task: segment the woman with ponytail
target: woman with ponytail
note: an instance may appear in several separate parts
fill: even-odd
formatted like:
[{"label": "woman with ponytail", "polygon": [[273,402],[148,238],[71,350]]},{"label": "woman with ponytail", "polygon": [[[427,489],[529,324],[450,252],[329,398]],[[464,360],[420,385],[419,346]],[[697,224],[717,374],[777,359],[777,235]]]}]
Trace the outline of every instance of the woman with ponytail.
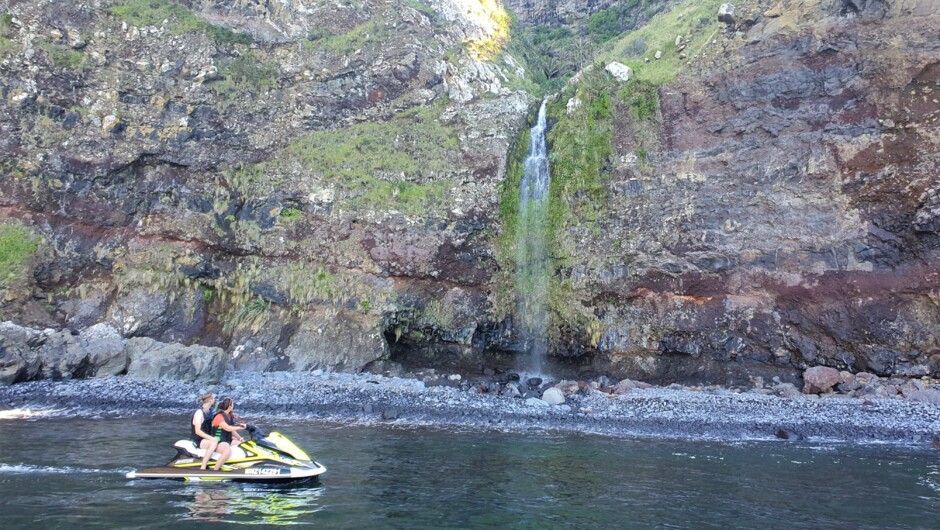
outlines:
[{"label": "woman with ponytail", "polygon": [[231,398],[225,396],[220,403],[216,413],[212,420],[215,438],[218,442],[217,451],[221,454],[215,465],[214,470],[220,470],[225,461],[230,457],[232,444],[236,445],[244,441],[237,431],[248,427],[243,423],[235,423],[233,417],[234,403]]}]

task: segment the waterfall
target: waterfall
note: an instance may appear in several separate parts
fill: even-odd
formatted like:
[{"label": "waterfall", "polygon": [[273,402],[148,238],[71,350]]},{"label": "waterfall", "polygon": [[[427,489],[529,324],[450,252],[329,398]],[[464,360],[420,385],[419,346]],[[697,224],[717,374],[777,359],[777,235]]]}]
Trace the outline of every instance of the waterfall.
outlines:
[{"label": "waterfall", "polygon": [[546,124],[546,104],[544,100],[540,107],[536,124],[530,131],[530,150],[524,164],[524,173],[519,192],[519,213],[516,236],[517,253],[516,274],[516,288],[519,295],[518,317],[520,321],[523,340],[528,357],[524,369],[541,375],[547,350],[548,313],[546,307],[549,279],[546,248],[548,225],[548,207],[550,178],[545,134]]}]

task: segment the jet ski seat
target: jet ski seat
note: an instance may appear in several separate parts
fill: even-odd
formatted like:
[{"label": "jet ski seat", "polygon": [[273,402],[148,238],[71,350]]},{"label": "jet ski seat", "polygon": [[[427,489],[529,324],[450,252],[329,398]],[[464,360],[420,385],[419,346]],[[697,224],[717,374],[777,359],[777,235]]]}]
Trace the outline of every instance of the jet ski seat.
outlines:
[{"label": "jet ski seat", "polygon": [[[178,449],[195,458],[201,459],[205,454],[205,450],[197,447],[192,440],[179,440],[173,445]],[[247,454],[241,447],[237,446],[232,448],[228,461],[231,461],[246,458]],[[218,452],[214,452],[211,460],[216,460],[222,456]]]}]

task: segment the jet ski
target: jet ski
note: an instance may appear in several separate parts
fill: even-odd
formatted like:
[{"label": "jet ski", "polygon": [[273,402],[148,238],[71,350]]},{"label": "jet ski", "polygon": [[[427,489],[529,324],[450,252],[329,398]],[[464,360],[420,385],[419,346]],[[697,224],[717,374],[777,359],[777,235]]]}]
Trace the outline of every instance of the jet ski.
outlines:
[{"label": "jet ski", "polygon": [[178,454],[164,466],[137,470],[125,474],[128,479],[144,478],[165,479],[176,479],[192,481],[288,482],[313,478],[325,473],[326,468],[312,459],[301,449],[286,437],[276,432],[265,434],[260,428],[249,424],[247,428],[251,439],[231,448],[230,456],[219,471],[213,470],[214,462],[220,457],[219,453],[214,453],[207,470],[199,469],[206,450],[198,448],[192,440],[180,440],[173,444]]}]

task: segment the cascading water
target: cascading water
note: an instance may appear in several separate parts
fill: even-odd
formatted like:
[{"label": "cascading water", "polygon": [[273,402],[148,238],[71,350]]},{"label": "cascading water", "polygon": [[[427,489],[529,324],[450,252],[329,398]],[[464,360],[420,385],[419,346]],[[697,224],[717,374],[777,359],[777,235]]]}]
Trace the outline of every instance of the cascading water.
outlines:
[{"label": "cascading water", "polygon": [[548,207],[550,179],[545,133],[546,125],[546,105],[544,100],[540,107],[536,124],[530,131],[530,150],[524,164],[524,173],[519,192],[519,213],[516,237],[517,249],[516,288],[519,295],[518,317],[521,321],[522,334],[528,358],[523,369],[541,375],[547,348],[548,313],[546,307],[549,280],[546,247],[548,224]]}]

